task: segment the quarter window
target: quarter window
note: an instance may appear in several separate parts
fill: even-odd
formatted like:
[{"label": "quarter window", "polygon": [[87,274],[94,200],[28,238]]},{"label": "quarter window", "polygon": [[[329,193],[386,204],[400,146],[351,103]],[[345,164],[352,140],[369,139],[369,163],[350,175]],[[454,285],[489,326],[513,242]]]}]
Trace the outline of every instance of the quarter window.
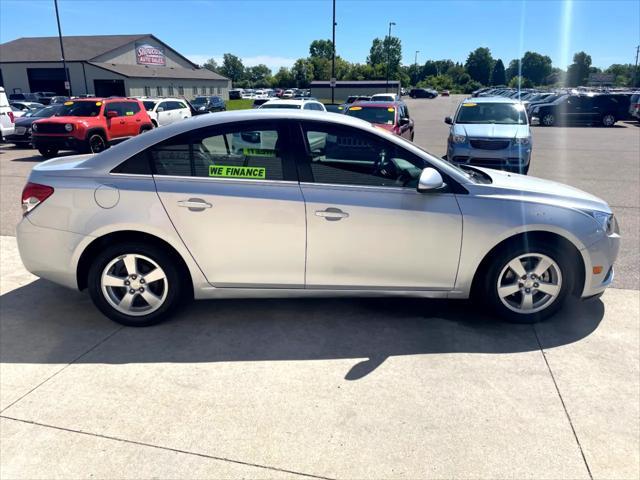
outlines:
[{"label": "quarter window", "polygon": [[309,125],[304,127],[311,173],[315,182],[321,183],[370,186],[397,187],[416,187],[422,169],[427,166],[423,160],[390,142],[371,134],[347,127],[336,127],[320,125]]}]

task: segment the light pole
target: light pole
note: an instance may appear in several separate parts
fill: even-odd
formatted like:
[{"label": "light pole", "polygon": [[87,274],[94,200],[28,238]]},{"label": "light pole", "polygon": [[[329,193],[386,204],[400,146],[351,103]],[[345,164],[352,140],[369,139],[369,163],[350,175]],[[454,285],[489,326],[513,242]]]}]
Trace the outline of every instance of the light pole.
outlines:
[{"label": "light pole", "polygon": [[418,51],[417,49],[415,52],[415,56],[414,63],[417,67],[417,59],[418,53],[420,53],[419,49]]},{"label": "light pole", "polygon": [[396,23],[394,22],[389,22],[389,31],[387,39],[387,62],[386,83],[386,90],[384,91],[388,92],[389,86],[390,63],[390,53],[391,31],[391,27],[396,25]]},{"label": "light pole", "polygon": [[336,53],[335,38],[336,16],[336,0],[333,0],[333,12],[332,35],[332,59],[331,82],[331,104],[335,103],[335,98],[334,94],[335,86],[335,57]]},{"label": "light pole", "polygon": [[59,40],[61,52],[61,57],[66,81],[65,82],[65,90],[67,91],[67,95],[70,97],[72,93],[71,85],[66,65],[61,29],[58,9],[58,5],[57,0],[54,0],[55,11],[59,36]]}]

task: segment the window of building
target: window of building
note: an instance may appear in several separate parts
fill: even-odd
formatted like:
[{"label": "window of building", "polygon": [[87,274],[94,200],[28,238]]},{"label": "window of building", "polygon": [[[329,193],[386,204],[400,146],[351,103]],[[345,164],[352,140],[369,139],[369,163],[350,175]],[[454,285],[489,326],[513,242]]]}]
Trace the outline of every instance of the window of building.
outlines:
[{"label": "window of building", "polygon": [[182,86],[178,86],[178,94],[180,95],[184,95],[184,87]]},{"label": "window of building", "polygon": [[161,86],[157,86],[156,89],[157,95],[159,96],[163,96],[163,87]]},{"label": "window of building", "polygon": [[385,140],[349,127],[338,127],[319,125],[306,125],[305,130],[305,137],[309,154],[311,171],[315,182],[322,183],[373,186],[416,188],[418,180],[423,168],[427,166],[424,160]]},{"label": "window of building", "polygon": [[209,94],[214,94],[215,92],[215,91],[214,87],[209,87]]},{"label": "window of building", "polygon": [[222,89],[221,87],[217,87],[217,94],[222,94]]},{"label": "window of building", "polygon": [[270,122],[259,122],[259,124],[217,127],[204,129],[194,135],[181,135],[152,147],[149,151],[154,170],[157,175],[193,176],[212,178],[270,180],[284,180],[284,173],[282,153],[279,149],[279,140],[281,133],[276,125]]},{"label": "window of building", "polygon": [[168,94],[171,96],[175,95],[174,94],[174,89],[173,85],[169,85],[168,88]]},{"label": "window of building", "polygon": [[144,96],[151,96],[151,88],[149,86],[145,86],[144,89]]},{"label": "window of building", "polygon": [[194,86],[193,89],[193,94],[196,95],[198,94],[198,90],[197,86]]}]

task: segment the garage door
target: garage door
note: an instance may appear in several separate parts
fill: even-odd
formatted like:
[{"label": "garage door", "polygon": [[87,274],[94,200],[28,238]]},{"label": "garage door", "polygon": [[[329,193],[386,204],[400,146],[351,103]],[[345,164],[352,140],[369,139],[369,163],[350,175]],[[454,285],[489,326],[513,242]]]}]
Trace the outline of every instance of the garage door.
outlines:
[{"label": "garage door", "polygon": [[27,70],[30,92],[39,92],[44,91],[51,92],[55,92],[60,95],[66,95],[65,82],[65,74],[63,68],[28,68]]}]

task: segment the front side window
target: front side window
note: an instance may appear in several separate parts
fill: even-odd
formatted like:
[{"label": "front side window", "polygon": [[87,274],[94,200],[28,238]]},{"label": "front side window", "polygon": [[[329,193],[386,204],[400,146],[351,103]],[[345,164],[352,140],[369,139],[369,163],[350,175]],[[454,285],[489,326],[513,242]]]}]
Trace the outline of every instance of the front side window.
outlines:
[{"label": "front side window", "polygon": [[276,125],[263,123],[259,125],[243,125],[208,128],[191,134],[184,134],[152,147],[149,152],[155,174],[163,175],[189,176],[224,179],[284,180],[283,156],[281,145],[281,131]]},{"label": "front side window", "polygon": [[416,188],[422,169],[428,166],[423,159],[377,136],[349,127],[341,127],[310,124],[304,127],[311,173],[315,182],[320,183],[353,185]]}]

